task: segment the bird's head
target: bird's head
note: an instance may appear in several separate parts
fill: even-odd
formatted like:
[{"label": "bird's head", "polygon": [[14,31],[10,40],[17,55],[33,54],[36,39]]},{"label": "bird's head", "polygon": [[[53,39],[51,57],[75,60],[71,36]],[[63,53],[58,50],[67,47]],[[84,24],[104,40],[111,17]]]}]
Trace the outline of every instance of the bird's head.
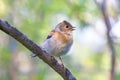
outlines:
[{"label": "bird's head", "polygon": [[55,27],[55,30],[62,32],[62,33],[71,34],[74,29],[75,31],[75,27],[74,27],[69,23],[70,22],[64,21],[60,23]]}]

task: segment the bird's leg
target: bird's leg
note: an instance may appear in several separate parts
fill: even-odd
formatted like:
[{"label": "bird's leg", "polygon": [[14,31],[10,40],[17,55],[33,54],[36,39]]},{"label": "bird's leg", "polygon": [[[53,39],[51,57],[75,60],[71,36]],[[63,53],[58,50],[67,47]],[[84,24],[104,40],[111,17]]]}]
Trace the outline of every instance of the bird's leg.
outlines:
[{"label": "bird's leg", "polygon": [[54,60],[54,56],[51,56],[51,60],[53,61]]},{"label": "bird's leg", "polygon": [[57,59],[56,61],[54,56],[51,56],[51,60],[52,64],[56,65],[57,63]]},{"label": "bird's leg", "polygon": [[59,57],[60,60],[62,64],[62,67],[65,68],[61,57]]},{"label": "bird's leg", "polygon": [[61,57],[58,58],[60,59],[62,64],[62,68],[64,69],[64,73],[66,73],[66,69],[64,65]]}]

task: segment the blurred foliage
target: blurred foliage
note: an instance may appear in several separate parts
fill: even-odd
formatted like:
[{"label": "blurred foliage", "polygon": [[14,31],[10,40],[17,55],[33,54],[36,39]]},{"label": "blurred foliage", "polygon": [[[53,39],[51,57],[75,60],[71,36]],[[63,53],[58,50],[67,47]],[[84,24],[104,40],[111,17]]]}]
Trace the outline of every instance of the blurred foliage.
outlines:
[{"label": "blurred foliage", "polygon": [[[81,30],[87,26],[93,26],[93,28],[95,28],[95,24],[97,20],[101,19],[102,15],[100,10],[93,0],[0,0],[0,18],[3,19],[7,20],[11,24],[25,34],[29,38],[38,44],[42,44],[46,37],[49,33],[54,27],[57,24],[63,20],[67,20],[72,22],[76,22],[77,26],[78,27],[76,28]],[[0,61],[0,80],[62,80],[62,78],[53,70],[49,67],[44,62],[37,58],[31,58],[30,55],[32,53],[25,48],[19,43],[12,38],[8,36],[4,33],[0,31]],[[80,44],[80,40],[78,38],[79,35],[78,32],[75,41],[76,44],[71,52],[72,54],[68,56],[63,57],[63,60],[65,64],[70,70],[78,80],[108,80],[109,78],[110,64],[110,55],[106,46],[105,46],[104,50],[103,50],[99,52],[95,52],[85,47]],[[118,12],[117,10],[110,10],[110,16],[114,18],[120,14],[118,8]],[[116,45],[117,55],[117,62],[119,65],[120,61],[120,56],[119,51],[120,53],[120,47]],[[120,80],[120,71],[117,67],[116,80]],[[93,43],[92,46],[96,47]],[[111,9],[113,8],[108,7]],[[104,35],[103,38],[105,37]]]}]

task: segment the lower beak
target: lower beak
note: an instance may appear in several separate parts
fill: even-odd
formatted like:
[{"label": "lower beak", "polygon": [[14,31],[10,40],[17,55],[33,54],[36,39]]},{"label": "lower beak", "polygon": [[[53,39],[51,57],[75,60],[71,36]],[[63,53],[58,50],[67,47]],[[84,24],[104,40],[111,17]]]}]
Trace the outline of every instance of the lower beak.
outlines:
[{"label": "lower beak", "polygon": [[75,27],[72,27],[71,30],[74,31],[75,29]]}]

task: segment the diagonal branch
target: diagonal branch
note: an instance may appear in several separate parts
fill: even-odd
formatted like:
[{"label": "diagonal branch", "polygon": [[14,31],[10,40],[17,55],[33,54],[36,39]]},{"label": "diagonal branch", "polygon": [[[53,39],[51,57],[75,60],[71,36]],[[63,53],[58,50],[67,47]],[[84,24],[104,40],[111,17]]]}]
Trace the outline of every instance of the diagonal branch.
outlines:
[{"label": "diagonal branch", "polygon": [[35,54],[37,54],[37,56],[50,66],[52,68],[59,74],[60,74],[63,79],[66,80],[76,80],[74,76],[72,74],[67,68],[62,68],[64,67],[60,64],[58,62],[55,58],[46,53],[47,52],[42,51],[42,49],[33,42],[26,37],[28,36],[26,36],[18,30],[10,25],[7,21],[0,20],[0,30],[1,30],[14,38],[22,44],[24,45],[22,46],[24,46]]},{"label": "diagonal branch", "polygon": [[116,55],[115,57],[116,53],[115,48],[113,42],[112,37],[111,39],[110,32],[112,27],[110,23],[107,11],[106,7],[107,9],[106,4],[106,0],[103,0],[103,2],[101,8],[104,19],[106,25],[107,31],[107,36],[108,44],[111,54],[111,69],[110,76],[110,80],[115,80],[115,61],[116,63],[115,59],[116,61]]}]

